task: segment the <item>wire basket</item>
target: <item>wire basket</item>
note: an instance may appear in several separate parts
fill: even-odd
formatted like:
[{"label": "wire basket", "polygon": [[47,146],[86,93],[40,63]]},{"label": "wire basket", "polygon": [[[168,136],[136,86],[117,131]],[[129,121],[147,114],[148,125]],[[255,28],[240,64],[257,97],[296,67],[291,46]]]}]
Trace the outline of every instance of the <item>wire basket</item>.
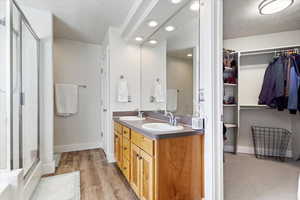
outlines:
[{"label": "wire basket", "polygon": [[292,133],[285,129],[280,128],[264,127],[256,126],[252,126],[252,134],[254,146],[255,154],[256,158],[261,159],[270,159],[279,160],[284,162],[286,158],[287,151],[290,141],[292,134]]}]

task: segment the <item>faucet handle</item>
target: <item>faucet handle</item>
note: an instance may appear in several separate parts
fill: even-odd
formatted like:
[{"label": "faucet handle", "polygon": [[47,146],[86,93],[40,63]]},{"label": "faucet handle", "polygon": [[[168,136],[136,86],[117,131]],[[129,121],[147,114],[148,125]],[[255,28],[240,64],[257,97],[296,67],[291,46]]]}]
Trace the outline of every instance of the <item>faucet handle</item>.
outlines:
[{"label": "faucet handle", "polygon": [[143,117],[144,112],[140,111],[139,110],[139,114],[138,114],[140,118],[144,118]]},{"label": "faucet handle", "polygon": [[173,126],[177,126],[178,120],[181,118],[179,117],[174,116],[173,122]]}]

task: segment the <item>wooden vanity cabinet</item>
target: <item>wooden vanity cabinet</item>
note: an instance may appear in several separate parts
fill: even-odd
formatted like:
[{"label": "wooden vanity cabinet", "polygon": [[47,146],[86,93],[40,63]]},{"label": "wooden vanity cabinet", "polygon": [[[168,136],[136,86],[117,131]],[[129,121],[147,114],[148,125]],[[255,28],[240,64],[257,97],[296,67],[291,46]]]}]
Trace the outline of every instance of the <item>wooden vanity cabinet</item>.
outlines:
[{"label": "wooden vanity cabinet", "polygon": [[204,148],[204,135],[196,135],[153,140],[118,123],[115,123],[115,147],[115,155],[118,166],[130,184],[133,190],[141,200],[169,200],[173,199],[182,200],[201,200],[204,196],[204,180],[203,176],[204,170],[203,166]]},{"label": "wooden vanity cabinet", "polygon": [[122,147],[123,149],[122,141],[122,137],[123,139],[121,132],[121,128],[122,128],[120,124],[116,124],[115,126],[114,133],[114,143],[115,159],[116,161],[118,166],[121,168],[123,164],[122,161]]}]

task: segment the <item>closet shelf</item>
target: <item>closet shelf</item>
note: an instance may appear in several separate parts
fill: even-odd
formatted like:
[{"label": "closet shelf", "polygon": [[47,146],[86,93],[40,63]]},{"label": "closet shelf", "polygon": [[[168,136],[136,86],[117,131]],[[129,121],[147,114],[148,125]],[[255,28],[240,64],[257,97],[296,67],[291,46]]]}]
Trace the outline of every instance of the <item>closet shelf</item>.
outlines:
[{"label": "closet shelf", "polygon": [[238,105],[236,104],[223,104],[224,107],[236,107]]},{"label": "closet shelf", "polygon": [[250,109],[271,109],[269,106],[265,105],[251,104],[242,104],[241,103],[240,108],[245,110]]},{"label": "closet shelf", "polygon": [[224,86],[232,87],[236,87],[238,85],[236,84],[224,83]]},{"label": "closet shelf", "polygon": [[226,70],[233,70],[235,68],[228,67],[223,68]]},{"label": "closet shelf", "polygon": [[236,124],[225,123],[225,127],[228,128],[237,128],[239,126]]}]

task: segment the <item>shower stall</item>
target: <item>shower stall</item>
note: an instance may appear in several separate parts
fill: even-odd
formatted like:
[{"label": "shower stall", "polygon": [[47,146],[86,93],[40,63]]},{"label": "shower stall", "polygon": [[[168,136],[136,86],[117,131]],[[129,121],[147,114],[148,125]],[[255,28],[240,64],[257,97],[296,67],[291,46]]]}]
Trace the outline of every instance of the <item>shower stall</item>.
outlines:
[{"label": "shower stall", "polygon": [[40,40],[21,9],[14,0],[8,0],[4,1],[0,1],[0,170],[6,170],[23,169],[24,180],[27,179],[38,163],[40,158],[39,154],[40,150],[39,110],[39,87],[40,83],[39,78]]}]

